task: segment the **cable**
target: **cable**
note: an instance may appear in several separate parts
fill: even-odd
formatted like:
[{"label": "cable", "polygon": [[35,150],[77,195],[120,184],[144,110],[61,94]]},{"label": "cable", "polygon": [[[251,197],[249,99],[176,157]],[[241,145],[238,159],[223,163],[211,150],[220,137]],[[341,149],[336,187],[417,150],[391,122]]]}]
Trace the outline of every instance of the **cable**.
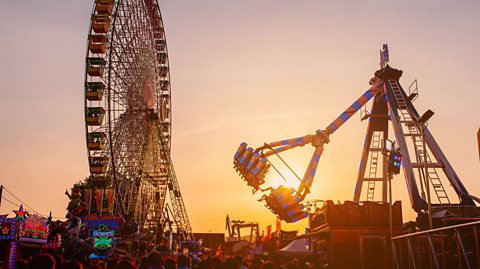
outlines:
[{"label": "cable", "polygon": [[[23,204],[30,209],[35,213],[40,216],[45,217],[43,218],[49,217],[49,215],[41,214],[36,211],[14,195],[3,186],[4,191],[5,190],[16,199],[22,203],[22,204],[17,204],[8,199],[3,196],[1,198],[13,205],[19,207]],[[65,219],[65,217],[54,216],[50,216],[53,218],[58,219]]]},{"label": "cable", "polygon": [[11,192],[3,186],[4,191],[5,190],[16,199],[28,208],[32,210],[32,211],[38,215],[45,216],[47,215],[41,214],[39,213],[27,204],[21,200],[17,197]]},{"label": "cable", "polygon": [[[302,181],[302,180],[295,172],[284,160],[277,152],[275,149],[268,144],[265,143],[266,146],[275,153],[275,154],[286,166],[295,176],[301,183]],[[277,172],[279,171],[274,167]],[[287,180],[284,177],[285,181]],[[272,164],[271,161],[270,163]]]},{"label": "cable", "polygon": [[[207,220],[191,222],[196,224],[199,223],[204,223],[221,222],[225,222],[225,219],[218,219],[214,220]],[[261,212],[259,213],[258,213],[247,215],[237,217],[241,219],[248,217],[257,216],[262,215],[271,214],[271,212]]]},{"label": "cable", "polygon": [[8,199],[4,197],[1,198],[13,205],[16,206],[20,207],[20,205],[16,204]]}]

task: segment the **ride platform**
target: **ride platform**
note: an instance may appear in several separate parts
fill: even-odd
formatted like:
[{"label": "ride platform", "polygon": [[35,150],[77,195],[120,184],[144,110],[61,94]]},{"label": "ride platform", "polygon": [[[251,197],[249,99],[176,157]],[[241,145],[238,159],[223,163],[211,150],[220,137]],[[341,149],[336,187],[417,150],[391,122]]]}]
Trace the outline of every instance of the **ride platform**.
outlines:
[{"label": "ride platform", "polygon": [[299,237],[307,237],[311,238],[311,244],[314,253],[319,253],[323,259],[327,260],[330,268],[367,268],[372,269],[379,268],[391,268],[392,264],[389,244],[391,235],[396,236],[402,234],[401,228],[403,224],[401,202],[397,201],[391,207],[391,223],[390,220],[390,205],[386,203],[368,202],[358,203],[347,201],[342,204],[334,204],[333,201],[326,201],[323,206],[315,213],[310,215],[310,233],[304,235]]}]

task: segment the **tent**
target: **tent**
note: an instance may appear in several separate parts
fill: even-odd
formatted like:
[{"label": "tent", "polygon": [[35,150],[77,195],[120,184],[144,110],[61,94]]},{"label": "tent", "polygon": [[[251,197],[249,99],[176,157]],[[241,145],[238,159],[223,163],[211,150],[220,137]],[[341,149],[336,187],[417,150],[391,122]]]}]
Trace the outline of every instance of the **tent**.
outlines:
[{"label": "tent", "polygon": [[294,240],[287,245],[279,251],[279,254],[283,256],[302,256],[310,254],[309,250],[307,248],[307,238],[300,238]]}]

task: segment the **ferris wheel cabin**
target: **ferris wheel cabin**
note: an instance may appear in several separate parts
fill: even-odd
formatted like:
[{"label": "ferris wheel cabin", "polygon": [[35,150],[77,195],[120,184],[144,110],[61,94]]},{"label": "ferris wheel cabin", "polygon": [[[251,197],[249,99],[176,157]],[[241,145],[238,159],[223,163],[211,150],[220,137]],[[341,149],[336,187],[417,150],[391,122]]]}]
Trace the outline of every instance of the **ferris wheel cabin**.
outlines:
[{"label": "ferris wheel cabin", "polygon": [[93,34],[88,36],[88,49],[93,53],[97,53],[97,54],[101,53],[105,53],[106,51],[108,40],[107,36],[102,34]]},{"label": "ferris wheel cabin", "polygon": [[97,0],[95,6],[95,8],[97,12],[97,14],[110,15],[108,16],[112,15],[113,6],[114,4],[114,0]]},{"label": "ferris wheel cabin", "polygon": [[105,14],[96,14],[92,15],[92,21],[91,26],[94,32],[97,33],[105,34],[108,32],[110,25],[111,21],[109,16]]},{"label": "ferris wheel cabin", "polygon": [[103,150],[105,146],[106,138],[106,134],[103,132],[91,132],[93,133],[89,133],[87,139],[87,148],[90,150]]},{"label": "ferris wheel cabin", "polygon": [[98,57],[89,57],[91,58],[87,58],[87,74],[91,76],[97,76],[101,77],[103,76],[106,63],[105,59]]},{"label": "ferris wheel cabin", "polygon": [[86,121],[87,125],[92,126],[98,126],[102,125],[105,113],[105,109],[102,107],[88,107],[86,110]]},{"label": "ferris wheel cabin", "polygon": [[94,156],[96,157],[91,157],[89,158],[90,168],[90,173],[93,174],[103,174],[106,172],[108,164],[108,158],[103,156],[101,157]]},{"label": "ferris wheel cabin", "polygon": [[86,90],[86,96],[87,100],[92,101],[101,101],[103,98],[105,87],[104,83],[102,82],[88,82],[85,84]]}]

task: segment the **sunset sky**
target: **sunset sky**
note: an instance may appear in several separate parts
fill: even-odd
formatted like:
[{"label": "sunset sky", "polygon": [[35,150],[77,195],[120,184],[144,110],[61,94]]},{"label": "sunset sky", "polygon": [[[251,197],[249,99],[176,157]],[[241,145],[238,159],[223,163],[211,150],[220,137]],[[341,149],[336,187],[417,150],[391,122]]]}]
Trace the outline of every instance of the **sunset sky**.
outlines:
[{"label": "sunset sky", "polygon": [[[274,224],[275,218],[257,199],[232,168],[232,158],[239,143],[244,141],[255,147],[273,141],[305,135],[324,128],[368,88],[368,81],[379,67],[378,51],[383,43],[389,44],[391,66],[403,70],[404,74],[400,81],[405,89],[417,78],[420,92],[415,104],[420,114],[431,108],[435,113],[429,124],[430,129],[470,193],[480,197],[480,167],[476,137],[480,122],[480,29],[480,1],[372,1],[276,0],[159,0],[167,36],[172,81],[173,129],[172,156],[178,179],[194,232],[223,232],[227,213],[233,219],[261,222],[262,230],[266,224]],[[36,1],[5,0],[0,2],[0,92],[0,183],[39,213],[63,217],[68,200],[63,191],[89,174],[85,141],[83,88],[85,47],[93,1],[52,0]],[[366,126],[356,115],[333,135],[323,154],[309,199],[315,198],[342,201],[352,199]],[[403,201],[405,221],[413,218],[403,177],[395,176],[394,199]],[[302,175],[314,148],[307,146],[290,159],[290,164]],[[2,200],[0,214],[13,214],[15,207]],[[284,225],[285,229],[304,229],[306,222],[295,225]],[[5,197],[13,201],[12,197],[4,192]]]}]

